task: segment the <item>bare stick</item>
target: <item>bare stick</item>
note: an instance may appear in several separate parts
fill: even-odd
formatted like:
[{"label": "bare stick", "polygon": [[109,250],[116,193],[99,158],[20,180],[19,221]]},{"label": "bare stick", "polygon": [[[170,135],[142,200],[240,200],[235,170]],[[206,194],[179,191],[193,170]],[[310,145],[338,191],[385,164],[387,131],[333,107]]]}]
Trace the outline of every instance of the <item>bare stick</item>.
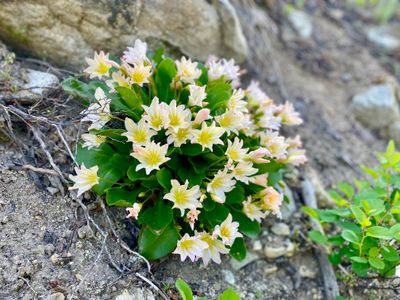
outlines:
[{"label": "bare stick", "polygon": [[[324,282],[325,294],[327,300],[333,300],[340,295],[335,273],[328,259],[326,254],[328,249],[320,247],[319,246],[319,250],[315,250],[315,254],[319,262],[320,270],[321,270]],[[314,209],[318,208],[314,189],[309,179],[306,178],[302,183],[302,188],[303,198],[306,205]],[[321,225],[314,219],[310,218],[312,228],[319,231],[323,233],[323,229]]]},{"label": "bare stick", "polygon": [[139,273],[137,272],[136,271],[135,275],[147,283],[158,292],[161,297],[166,300],[170,300],[169,299],[165,294],[165,293],[161,291],[159,287],[158,287],[148,279]]},{"label": "bare stick", "polygon": [[35,167],[31,165],[26,164],[22,166],[21,169],[28,170],[39,173],[46,174],[54,176],[60,176],[58,172],[54,171],[55,170],[41,168]]}]

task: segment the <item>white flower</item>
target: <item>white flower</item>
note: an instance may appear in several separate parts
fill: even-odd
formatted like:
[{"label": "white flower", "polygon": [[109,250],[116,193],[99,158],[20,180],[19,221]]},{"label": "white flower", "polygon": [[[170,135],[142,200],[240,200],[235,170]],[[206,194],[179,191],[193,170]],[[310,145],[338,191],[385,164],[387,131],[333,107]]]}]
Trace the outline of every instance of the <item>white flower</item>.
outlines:
[{"label": "white flower", "polygon": [[88,133],[89,134],[82,134],[82,138],[84,142],[82,146],[87,148],[90,149],[99,147],[100,145],[106,141],[106,137],[104,136],[92,134]]},{"label": "white flower", "polygon": [[201,212],[200,210],[195,209],[191,209],[186,215],[186,217],[192,230],[194,230],[194,227],[196,220],[197,222],[198,216]]},{"label": "white flower", "polygon": [[252,167],[252,163],[248,162],[239,162],[236,167],[234,167],[233,171],[234,177],[235,179],[244,183],[247,184],[250,182],[254,182],[254,177],[250,177],[250,176],[255,175],[258,171],[258,169]]},{"label": "white flower", "polygon": [[268,160],[263,157],[268,156],[271,154],[269,150],[265,148],[262,147],[252,151],[247,155],[246,160],[249,160],[255,163],[261,164],[263,163],[267,163],[270,161]]},{"label": "white flower", "polygon": [[278,115],[282,120],[283,124],[291,126],[295,125],[299,125],[303,123],[303,121],[301,118],[299,113],[295,111],[292,103],[287,102],[283,105],[281,105],[277,107]]},{"label": "white flower", "polygon": [[208,147],[212,152],[212,148],[214,144],[223,144],[222,140],[219,138],[224,134],[225,130],[224,129],[220,127],[216,127],[214,121],[209,127],[204,121],[200,130],[193,130],[193,138],[192,143],[197,143],[201,145],[203,150]]},{"label": "white flower", "polygon": [[207,95],[205,91],[206,86],[189,85],[189,89],[190,93],[188,101],[190,106],[198,106],[203,107],[203,101],[206,97]]},{"label": "white flower", "polygon": [[122,87],[130,88],[130,80],[123,74],[119,71],[115,72],[113,72],[111,76],[113,78],[111,79],[106,81],[107,86],[110,87],[110,92],[115,92],[115,87]]},{"label": "white flower", "polygon": [[147,49],[147,44],[139,39],[135,39],[134,47],[129,47],[128,46],[127,51],[124,52],[123,59],[127,62],[131,64],[140,64],[149,63],[149,60],[146,55]]},{"label": "white flower", "polygon": [[287,155],[287,149],[289,145],[285,142],[285,138],[283,136],[279,136],[278,132],[272,132],[270,131],[266,133],[263,133],[260,135],[261,139],[260,141],[262,145],[266,147],[270,152],[270,156],[277,159],[281,160],[286,159]]},{"label": "white flower", "polygon": [[129,142],[131,142],[135,145],[143,145],[149,142],[152,136],[156,135],[155,131],[149,128],[148,124],[146,123],[144,119],[141,119],[137,124],[132,120],[129,118],[125,118],[125,127],[127,131],[127,132],[123,133],[122,136],[126,136]]},{"label": "white flower", "polygon": [[251,196],[249,196],[247,200],[244,202],[243,203],[243,211],[246,216],[251,220],[253,221],[255,220],[259,223],[262,221],[260,220],[264,218],[266,214],[262,211],[260,207],[253,203],[252,202]]},{"label": "white flower", "polygon": [[171,182],[172,187],[169,193],[165,194],[163,198],[171,201],[174,203],[173,208],[178,208],[181,212],[181,216],[183,216],[186,208],[187,209],[191,210],[196,208],[203,207],[199,200],[200,196],[201,196],[200,189],[198,185],[193,186],[192,188],[188,189],[188,183],[187,179],[184,185],[180,185],[177,180],[173,179]]},{"label": "white flower", "polygon": [[179,105],[178,107],[175,99],[170,102],[170,103],[168,107],[168,127],[176,130],[183,127],[188,127],[191,121],[191,114],[190,110],[186,109],[184,105]]},{"label": "white flower", "polygon": [[235,65],[234,59],[227,60],[222,58],[224,70],[224,79],[232,82],[232,84],[235,88],[235,86],[239,85],[239,77],[240,75],[239,70],[240,70],[239,66]]},{"label": "white flower", "polygon": [[233,174],[230,173],[228,174],[226,169],[222,170],[219,170],[210,183],[209,182],[207,186],[207,190],[211,195],[212,197],[216,202],[223,203],[225,202],[225,194],[226,192],[230,192],[235,186],[235,180],[233,180]]},{"label": "white flower", "polygon": [[287,155],[287,159],[283,161],[283,162],[297,166],[304,164],[307,160],[307,158],[305,154],[307,152],[303,149],[294,149],[290,148],[288,151]]},{"label": "white flower", "polygon": [[160,165],[171,159],[165,156],[168,150],[168,145],[159,146],[161,145],[154,142],[145,143],[144,147],[140,146],[134,146],[134,151],[130,155],[139,160],[140,164],[137,165],[136,170],[137,171],[141,169],[145,169],[147,176],[153,170],[159,170]]},{"label": "white flower", "polygon": [[258,126],[264,128],[274,130],[278,130],[281,126],[282,121],[280,117],[279,116],[275,116],[275,112],[276,106],[272,105],[267,108],[258,110],[258,111],[261,115],[257,123]]},{"label": "white flower", "polygon": [[216,235],[220,237],[225,245],[231,246],[235,240],[236,238],[244,236],[239,232],[238,231],[239,223],[237,222],[232,222],[232,215],[229,213],[226,219],[219,225],[218,225],[214,228],[214,232],[213,235]]},{"label": "white flower", "polygon": [[195,119],[193,123],[195,125],[199,124],[211,118],[210,115],[210,110],[206,108],[204,108],[197,112]]},{"label": "white flower", "polygon": [[125,208],[128,213],[127,217],[125,218],[132,218],[137,219],[140,212],[142,208],[143,204],[141,203],[135,202],[132,207]]},{"label": "white flower", "polygon": [[92,103],[88,108],[80,113],[86,115],[82,119],[82,121],[88,121],[92,122],[88,130],[95,129],[100,129],[111,119],[110,104],[111,100],[106,98],[104,91],[99,87],[95,90],[95,97],[97,101],[96,103]]},{"label": "white flower", "polygon": [[227,149],[225,153],[228,157],[230,161],[241,161],[247,157],[248,148],[242,148],[243,146],[243,141],[241,140],[237,137],[235,137],[233,142],[233,144],[231,140],[228,140],[228,145]]},{"label": "white flower", "polygon": [[197,69],[198,62],[192,62],[190,58],[187,60],[183,55],[180,61],[176,60],[175,62],[177,69],[177,75],[176,75],[179,79],[181,81],[185,83],[194,84],[194,81],[198,79],[201,75],[201,70]]},{"label": "white flower", "polygon": [[183,127],[176,130],[172,129],[174,128],[170,128],[166,131],[167,139],[167,143],[169,144],[173,144],[175,148],[176,147],[180,147],[181,145],[186,143],[186,142],[192,138],[192,130],[190,127],[184,128]]},{"label": "white flower", "polygon": [[235,134],[238,134],[238,129],[239,131],[242,127],[242,123],[244,115],[241,113],[237,111],[232,110],[228,110],[223,114],[215,117],[215,119],[222,128],[226,129],[228,136],[232,130]]},{"label": "white flower", "polygon": [[204,249],[202,255],[202,259],[205,266],[207,266],[211,259],[213,262],[220,264],[221,262],[220,254],[225,254],[229,253],[229,250],[227,249],[222,241],[212,237],[209,233],[205,232],[199,232],[201,233],[197,233],[197,237],[208,244],[208,248]]},{"label": "white flower", "polygon": [[187,233],[178,241],[177,246],[173,253],[176,254],[180,254],[181,258],[181,261],[184,261],[188,256],[193,263],[197,258],[202,257],[203,253],[203,252],[207,247],[208,249],[208,244],[197,237],[196,236],[190,237]]},{"label": "white flower", "polygon": [[135,64],[133,68],[130,68],[130,72],[129,74],[131,79],[131,83],[139,85],[141,88],[145,83],[149,83],[149,77],[151,76],[152,66],[150,65],[146,66],[142,63],[143,64]]},{"label": "white flower", "polygon": [[143,108],[145,112],[145,114],[143,117],[148,123],[150,127],[158,131],[159,130],[163,128],[168,122],[168,114],[167,110],[168,108],[165,102],[159,103],[159,99],[156,97],[154,97],[150,105],[151,106],[142,105]]},{"label": "white flower", "polygon": [[283,201],[283,195],[278,192],[272,187],[266,187],[266,188],[257,194],[256,196],[260,198],[262,201],[261,207],[262,209],[271,211],[276,215],[281,218],[280,207]]},{"label": "white flower", "polygon": [[231,81],[233,86],[237,86],[239,82],[239,77],[240,75],[238,66],[236,66],[233,59],[227,60],[226,59],[218,60],[214,57],[212,57],[207,61],[208,73],[208,77],[210,81],[218,80],[218,79],[222,78],[226,81]]},{"label": "white flower", "polygon": [[252,81],[245,92],[248,98],[249,104],[251,106],[259,107],[260,106],[267,106],[273,102],[259,87],[259,82]]},{"label": "white flower", "polygon": [[244,91],[241,89],[235,89],[232,94],[232,95],[228,101],[228,109],[236,111],[243,113],[248,113],[247,102],[244,100],[243,99],[245,95]]},{"label": "white flower", "polygon": [[214,59],[210,60],[209,60],[207,64],[208,70],[208,77],[209,81],[212,81],[220,79],[224,74],[225,70],[223,65],[221,62]]},{"label": "white flower", "polygon": [[88,63],[89,67],[84,70],[85,73],[88,73],[90,78],[94,78],[98,77],[100,79],[104,76],[109,76],[109,71],[112,66],[118,66],[117,64],[109,59],[109,54],[105,54],[102,50],[100,53],[95,52],[94,57],[94,59],[88,58],[86,58],[86,62]]},{"label": "white flower", "polygon": [[71,175],[69,177],[74,183],[73,187],[69,187],[70,190],[77,189],[78,189],[78,197],[85,192],[89,190],[95,185],[99,183],[99,178],[97,175],[98,170],[98,166],[94,166],[90,168],[86,168],[84,164],[82,164],[80,169],[76,167],[75,168],[76,175],[75,176]]}]

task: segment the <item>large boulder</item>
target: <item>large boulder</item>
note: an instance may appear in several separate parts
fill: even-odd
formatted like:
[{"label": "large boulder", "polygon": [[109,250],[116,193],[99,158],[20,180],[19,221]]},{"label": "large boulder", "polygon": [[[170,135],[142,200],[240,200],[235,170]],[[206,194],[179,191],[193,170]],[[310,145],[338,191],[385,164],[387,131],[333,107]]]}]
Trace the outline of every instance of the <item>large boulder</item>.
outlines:
[{"label": "large boulder", "polygon": [[203,0],[145,0],[24,0],[16,1],[6,0],[0,2],[0,38],[15,49],[48,60],[57,65],[72,68],[78,67],[84,62],[83,57],[92,56],[94,50],[106,50],[118,55],[126,46],[131,45],[137,37],[149,42],[153,47],[163,45],[170,50],[190,56],[196,59],[205,60],[209,54],[235,59],[239,62],[243,61],[247,54],[247,45],[234,9],[228,0],[207,1]]}]

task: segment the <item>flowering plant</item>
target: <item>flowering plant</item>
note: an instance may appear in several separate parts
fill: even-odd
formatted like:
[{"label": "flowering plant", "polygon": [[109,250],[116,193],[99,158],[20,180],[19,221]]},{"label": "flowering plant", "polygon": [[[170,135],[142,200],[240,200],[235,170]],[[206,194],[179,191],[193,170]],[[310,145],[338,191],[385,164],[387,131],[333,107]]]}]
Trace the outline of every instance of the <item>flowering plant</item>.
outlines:
[{"label": "flowering plant", "polygon": [[210,58],[205,65],[184,57],[175,61],[164,56],[162,49],[148,54],[146,44],[137,39],[133,47],[128,48],[120,59],[110,60],[109,55],[102,52],[87,60],[89,66],[85,71],[92,78],[98,78],[87,83],[71,78],[64,81],[64,89],[89,101],[87,109],[82,112],[82,121],[90,122],[89,133],[83,134],[76,158],[81,167],[76,169],[77,175],[70,177],[74,184],[72,189],[78,189],[78,196],[90,189],[99,195],[105,194],[107,205],[127,207],[128,217],[137,219],[141,227],[138,243],[140,253],[149,259],[157,259],[172,252],[180,255],[183,262],[188,257],[193,261],[201,258],[206,266],[210,260],[220,263],[220,254],[229,254],[240,260],[247,254],[242,234],[253,237],[259,233],[261,220],[270,213],[280,216],[280,206],[284,197],[274,187],[280,180],[286,164],[298,165],[307,160],[299,138],[287,139],[279,135],[280,124],[297,125],[303,122],[290,103],[276,105],[253,81],[245,91],[239,88],[240,69],[232,60]]}]

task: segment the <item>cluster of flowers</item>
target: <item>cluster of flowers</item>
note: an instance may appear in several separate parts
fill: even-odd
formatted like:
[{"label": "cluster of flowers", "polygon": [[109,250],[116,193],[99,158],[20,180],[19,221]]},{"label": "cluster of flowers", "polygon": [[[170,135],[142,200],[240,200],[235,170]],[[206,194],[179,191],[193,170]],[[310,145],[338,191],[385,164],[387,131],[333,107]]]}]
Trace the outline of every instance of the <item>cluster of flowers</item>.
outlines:
[{"label": "cluster of flowers", "polygon": [[[300,138],[287,139],[279,134],[280,125],[298,125],[303,122],[290,103],[276,105],[259,87],[258,83],[252,82],[245,91],[239,87],[240,68],[231,60],[219,60],[212,56],[200,69],[200,64],[184,57],[175,61],[174,75],[169,85],[176,99],[161,99],[156,90],[155,76],[157,72],[157,63],[148,57],[146,43],[136,40],[134,47],[128,48],[119,62],[112,61],[104,52],[95,53],[94,59],[87,59],[89,66],[85,71],[92,78],[105,79],[109,90],[105,91],[99,87],[95,93],[96,102],[91,104],[84,112],[83,121],[90,122],[89,133],[82,135],[83,147],[90,149],[99,147],[110,139],[96,132],[106,127],[113,120],[124,126],[125,133],[121,133],[132,146],[131,156],[137,160],[136,171],[143,169],[148,177],[170,160],[170,154],[184,145],[197,144],[201,146],[200,154],[213,153],[217,144],[224,152],[217,160],[209,165],[200,184],[191,184],[189,180],[184,181],[171,169],[174,174],[170,180],[171,189],[163,193],[161,188],[155,192],[159,201],[170,202],[173,208],[180,212],[178,216],[191,227],[191,231],[182,235],[173,253],[180,254],[182,261],[189,257],[192,261],[202,258],[205,265],[211,260],[220,263],[220,254],[227,254],[236,238],[243,236],[239,231],[240,224],[232,218],[229,212],[223,222],[211,228],[198,224],[199,216],[202,212],[203,203],[207,199],[223,205],[226,200],[226,195],[238,185],[255,185],[260,188],[253,194],[248,193],[240,204],[242,213],[250,220],[259,222],[271,212],[279,217],[283,195],[272,186],[268,186],[268,172],[263,172],[259,166],[273,162],[283,165],[290,164],[296,166],[306,162],[305,152],[301,147]],[[140,89],[146,88],[146,93],[152,95],[147,104],[141,105],[142,113],[139,120],[114,118],[110,105],[112,101],[109,96],[116,92],[117,87],[128,88],[140,96]],[[102,179],[98,176],[99,166],[88,168],[83,165],[76,169],[77,176],[70,176],[79,195],[97,185]],[[127,208],[128,217],[137,218],[149,203],[140,199]],[[221,93],[213,96],[213,83],[222,83],[230,91],[226,101],[220,101]],[[206,84],[199,82],[203,74],[207,79]],[[187,97],[183,96],[185,90]]]}]

